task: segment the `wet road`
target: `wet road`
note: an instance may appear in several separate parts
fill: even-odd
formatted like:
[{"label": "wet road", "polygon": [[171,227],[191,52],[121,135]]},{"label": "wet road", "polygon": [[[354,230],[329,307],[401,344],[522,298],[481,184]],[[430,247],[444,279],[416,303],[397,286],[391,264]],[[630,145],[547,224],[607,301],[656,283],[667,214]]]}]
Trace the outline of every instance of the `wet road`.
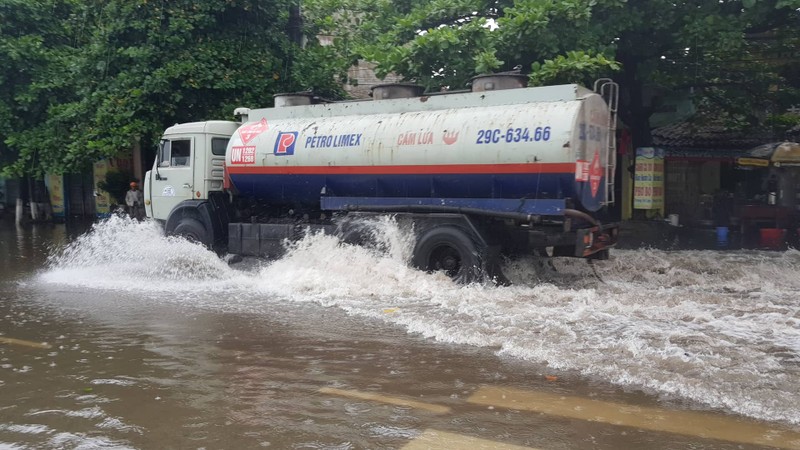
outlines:
[{"label": "wet road", "polygon": [[61,226],[17,227],[0,221],[0,448],[264,448],[296,449],[449,448],[658,448],[800,448],[800,252],[616,251],[613,260],[592,267],[570,260],[556,260],[555,271],[534,261],[512,263],[506,270],[514,287],[454,286],[448,280],[405,268],[409,239],[388,223],[375,224],[388,249],[382,253],[341,246],[327,236],[310,237],[296,245],[284,259],[271,263],[253,260],[232,268],[205,250],[182,241],[163,238],[154,226],[114,219],[85,234]]}]

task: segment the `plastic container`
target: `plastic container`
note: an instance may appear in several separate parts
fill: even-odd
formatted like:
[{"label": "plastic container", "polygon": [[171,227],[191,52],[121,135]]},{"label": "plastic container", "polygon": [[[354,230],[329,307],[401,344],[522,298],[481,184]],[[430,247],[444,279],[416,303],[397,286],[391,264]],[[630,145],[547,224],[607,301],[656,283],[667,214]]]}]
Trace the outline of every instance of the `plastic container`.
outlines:
[{"label": "plastic container", "polygon": [[668,217],[668,221],[671,226],[679,226],[679,215],[677,214],[669,214]]},{"label": "plastic container", "polygon": [[769,249],[778,250],[782,249],[785,245],[786,241],[786,229],[770,228],[762,228],[760,231],[760,247]]},{"label": "plastic container", "polygon": [[717,243],[718,246],[727,246],[728,242],[729,228],[727,227],[716,227]]}]

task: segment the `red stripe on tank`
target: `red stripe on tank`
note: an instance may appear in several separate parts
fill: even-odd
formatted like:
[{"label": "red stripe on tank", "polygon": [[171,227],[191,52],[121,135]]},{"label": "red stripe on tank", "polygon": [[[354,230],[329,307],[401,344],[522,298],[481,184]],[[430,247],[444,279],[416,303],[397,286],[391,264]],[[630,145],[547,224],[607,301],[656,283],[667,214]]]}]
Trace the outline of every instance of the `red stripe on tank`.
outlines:
[{"label": "red stripe on tank", "polygon": [[360,174],[396,174],[403,175],[426,174],[494,174],[557,173],[575,173],[575,163],[519,163],[517,164],[459,164],[437,165],[404,165],[382,166],[239,166],[228,165],[225,169],[231,174],[240,174],[325,175]]}]

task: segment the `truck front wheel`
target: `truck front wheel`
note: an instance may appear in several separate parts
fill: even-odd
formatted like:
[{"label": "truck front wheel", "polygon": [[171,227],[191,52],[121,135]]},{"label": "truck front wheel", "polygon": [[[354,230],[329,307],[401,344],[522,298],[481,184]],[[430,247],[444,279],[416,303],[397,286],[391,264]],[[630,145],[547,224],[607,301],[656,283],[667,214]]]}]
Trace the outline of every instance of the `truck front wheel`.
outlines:
[{"label": "truck front wheel", "polygon": [[201,222],[193,218],[183,218],[175,228],[172,234],[180,236],[190,241],[200,243],[204,245],[209,245],[208,240],[208,236],[205,228]]},{"label": "truck front wheel", "polygon": [[475,241],[466,233],[457,228],[449,227],[436,227],[423,234],[416,244],[412,258],[412,265],[417,268],[429,272],[442,271],[453,280],[460,283],[468,283],[481,281],[482,269],[481,255],[477,248]]}]

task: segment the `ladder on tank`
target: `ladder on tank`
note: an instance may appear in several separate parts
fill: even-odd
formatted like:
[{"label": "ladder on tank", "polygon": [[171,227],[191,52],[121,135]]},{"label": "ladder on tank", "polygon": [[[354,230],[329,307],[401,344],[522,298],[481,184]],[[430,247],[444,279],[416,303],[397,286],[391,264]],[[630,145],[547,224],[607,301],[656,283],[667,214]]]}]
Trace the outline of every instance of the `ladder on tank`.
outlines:
[{"label": "ladder on tank", "polygon": [[615,175],[617,163],[616,135],[618,104],[618,94],[619,88],[617,83],[608,78],[602,78],[595,81],[594,86],[594,91],[600,95],[606,102],[609,109],[608,137],[607,142],[609,159],[606,164],[605,169],[605,200],[604,205],[611,205],[615,203]]}]

